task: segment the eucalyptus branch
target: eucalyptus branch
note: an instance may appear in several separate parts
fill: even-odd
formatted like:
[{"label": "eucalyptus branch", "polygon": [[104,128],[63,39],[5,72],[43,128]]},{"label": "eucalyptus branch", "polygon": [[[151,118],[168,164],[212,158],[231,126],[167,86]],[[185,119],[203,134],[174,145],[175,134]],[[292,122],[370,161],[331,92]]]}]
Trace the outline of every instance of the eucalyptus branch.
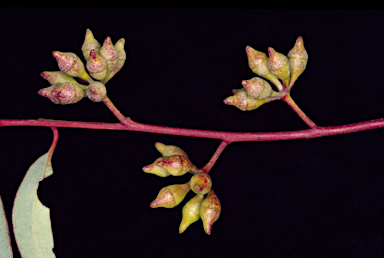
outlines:
[{"label": "eucalyptus branch", "polygon": [[[303,112],[290,96],[290,92],[296,80],[306,68],[308,55],[305,49],[302,37],[298,37],[294,46],[287,56],[277,52],[272,48],[268,48],[268,55],[247,46],[246,50],[249,66],[254,73],[261,76],[242,81],[243,88],[231,90],[234,95],[223,100],[225,104],[234,106],[243,111],[249,111],[276,100],[281,100],[287,103],[293,110],[311,129],[276,132],[236,132],[190,129],[147,124],[134,121],[121,113],[108,97],[105,85],[124,65],[126,58],[124,47],[125,39],[120,39],[113,45],[110,36],[106,38],[102,46],[93,36],[92,32],[88,28],[82,48],[83,55],[87,62],[85,66],[76,54],[56,51],[52,53],[56,60],[61,71],[55,72],[44,72],[40,75],[52,85],[37,92],[41,95],[48,98],[55,104],[63,105],[76,103],[85,98],[95,102],[103,102],[120,123],[110,123],[52,120],[53,119],[19,120],[0,119],[0,127],[22,126],[43,127],[50,127],[54,135],[51,147],[46,155],[42,156],[30,169],[36,175],[43,171],[42,177],[36,179],[41,180],[52,174],[51,158],[58,141],[58,127],[72,128],[132,131],[214,139],[218,139],[222,141],[209,161],[203,168],[199,169],[190,160],[186,152],[177,146],[164,144],[157,142],[154,147],[160,152],[161,156],[152,163],[143,167],[143,172],[153,174],[160,177],[175,176],[181,176],[189,172],[193,174],[190,180],[183,184],[170,185],[161,189],[156,199],[150,204],[151,208],[165,207],[172,208],[181,203],[186,195],[191,190],[197,195],[186,203],[183,209],[183,218],[179,228],[179,233],[185,232],[187,227],[201,218],[206,233],[211,234],[213,223],[219,218],[221,211],[221,203],[212,188],[212,180],[208,174],[228,144],[235,142],[260,141],[276,141],[315,138],[356,132],[384,127],[384,118],[358,123],[337,126],[319,127]],[[30,205],[30,216],[35,217],[36,204],[38,200],[35,190],[24,196],[22,190],[18,201],[17,210],[22,211],[30,194],[37,200]],[[38,241],[32,240],[24,235],[19,227],[17,240],[27,238],[34,248]],[[17,226],[24,223],[24,212],[19,212],[15,219]],[[34,226],[25,225],[30,229],[32,236],[36,237]],[[88,85],[79,84],[74,77],[90,84]],[[44,248],[51,252],[53,243],[49,242],[49,246]],[[273,90],[270,84],[265,79],[269,80],[278,91]],[[50,230],[45,222],[46,231]],[[35,227],[44,227],[37,223]]]},{"label": "eucalyptus branch", "polygon": [[192,137],[218,139],[228,142],[263,141],[277,141],[284,140],[307,139],[329,136],[352,133],[362,131],[381,128],[384,128],[384,118],[362,122],[337,126],[318,127],[304,130],[273,132],[229,132],[209,130],[190,129],[153,125],[136,122],[129,118],[127,118],[126,126],[119,123],[89,122],[54,120],[10,120],[4,119],[0,120],[0,127],[13,126],[55,127],[72,128],[95,129],[117,130],[134,131],[163,134]]}]

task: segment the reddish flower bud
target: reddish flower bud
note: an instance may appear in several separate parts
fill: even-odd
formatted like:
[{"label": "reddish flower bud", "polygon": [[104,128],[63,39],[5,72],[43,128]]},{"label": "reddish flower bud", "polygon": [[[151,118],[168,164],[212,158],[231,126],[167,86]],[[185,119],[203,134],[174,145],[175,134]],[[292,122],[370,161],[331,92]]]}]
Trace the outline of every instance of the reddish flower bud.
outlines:
[{"label": "reddish flower bud", "polygon": [[166,157],[176,155],[184,156],[188,158],[187,154],[180,148],[176,146],[172,145],[166,145],[159,142],[156,142],[155,145],[156,149],[162,154],[162,156]]},{"label": "reddish flower bud", "polygon": [[64,53],[57,51],[53,51],[52,53],[58,63],[60,70],[71,76],[76,77],[78,77],[84,80],[89,82],[89,83],[93,81],[91,77],[89,76],[85,70],[83,62],[80,59],[76,54],[72,53]]},{"label": "reddish flower bud", "polygon": [[284,55],[275,51],[273,48],[269,47],[268,50],[269,58],[268,63],[268,67],[275,76],[284,82],[286,86],[288,86],[290,75],[290,68],[288,60],[288,58]]},{"label": "reddish flower bud", "polygon": [[288,55],[289,62],[291,71],[290,70],[291,75],[290,76],[289,87],[293,87],[292,86],[297,79],[303,72],[305,70],[308,59],[308,55],[306,50],[305,50],[303,41],[302,36],[298,37],[294,46],[289,52]]},{"label": "reddish flower bud", "polygon": [[258,99],[265,99],[271,96],[272,92],[273,92],[272,88],[268,82],[258,77],[255,77],[249,80],[243,80],[242,83],[243,86],[246,90],[249,96]]},{"label": "reddish flower bud", "polygon": [[154,174],[161,177],[166,177],[170,175],[170,173],[165,169],[156,165],[157,162],[162,160],[162,158],[158,158],[151,164],[143,167],[142,169],[145,173],[149,173]]},{"label": "reddish flower bud", "polygon": [[111,79],[116,73],[120,71],[124,64],[126,60],[126,53],[124,49],[125,40],[126,39],[122,38],[116,42],[115,47],[118,53],[118,61],[116,67],[112,70],[107,78],[104,83],[105,83]]},{"label": "reddish flower bud", "polygon": [[193,192],[199,195],[203,195],[207,193],[211,190],[212,184],[212,180],[210,176],[207,173],[201,172],[193,175],[190,181],[190,187]]},{"label": "reddish flower bud", "polygon": [[108,71],[113,71],[117,64],[118,60],[118,53],[114,46],[113,45],[110,37],[107,37],[104,41],[103,45],[100,50],[99,52],[102,57],[107,61]]},{"label": "reddish flower bud", "polygon": [[87,86],[86,91],[87,96],[91,101],[96,102],[100,102],[104,100],[105,98],[107,93],[106,88],[103,83],[96,81],[98,82],[93,82]]},{"label": "reddish flower bud", "polygon": [[151,208],[163,207],[168,208],[172,208],[178,205],[184,198],[189,191],[190,190],[189,183],[185,183],[187,184],[173,185],[172,185],[162,188],[159,193],[157,197],[150,205]]},{"label": "reddish flower bud", "polygon": [[73,83],[67,82],[66,83],[62,83],[56,84],[46,88],[44,88],[38,91],[38,94],[45,97],[49,98],[53,103],[58,104],[62,104],[62,105],[75,103],[79,101],[85,96],[85,92],[77,85]]},{"label": "reddish flower bud", "polygon": [[94,49],[90,51],[90,58],[87,63],[86,66],[92,77],[96,79],[101,81],[103,80],[107,77],[108,73],[107,61],[101,56],[97,53],[98,52]]},{"label": "reddish flower bud", "polygon": [[283,91],[283,87],[281,83],[275,75],[269,70],[268,65],[268,58],[266,54],[262,52],[256,50],[249,46],[247,46],[246,49],[247,56],[248,58],[248,62],[249,66],[254,73],[270,81],[276,86],[279,91]]},{"label": "reddish flower bud", "polygon": [[180,234],[184,232],[191,224],[199,220],[200,216],[200,210],[201,204],[204,198],[204,195],[196,195],[196,196],[187,202],[184,206],[182,210],[182,220],[179,227],[179,232]]},{"label": "reddish flower bud", "polygon": [[209,235],[211,234],[212,226],[215,221],[217,221],[220,215],[221,211],[221,205],[219,200],[213,190],[211,189],[207,196],[204,200],[201,205],[200,212],[200,216],[203,222],[204,231]]},{"label": "reddish flower bud", "polygon": [[234,90],[237,91],[234,95],[227,98],[224,101],[225,104],[230,105],[236,106],[238,108],[243,111],[248,111],[253,110],[264,104],[268,102],[268,100],[261,100],[250,97],[246,92],[244,88],[239,90]]},{"label": "reddish flower bud", "polygon": [[93,34],[90,29],[88,29],[86,30],[85,39],[81,49],[84,57],[86,61],[88,61],[90,57],[90,52],[93,48],[94,49],[98,52],[99,51],[101,46],[99,42],[95,39]]},{"label": "reddish flower bud", "polygon": [[158,162],[157,160],[156,165],[165,169],[172,175],[175,176],[180,176],[185,174],[190,171],[194,170],[198,170],[197,169],[191,162],[188,158],[188,157],[177,155],[172,155],[174,156],[167,157],[163,157]]}]

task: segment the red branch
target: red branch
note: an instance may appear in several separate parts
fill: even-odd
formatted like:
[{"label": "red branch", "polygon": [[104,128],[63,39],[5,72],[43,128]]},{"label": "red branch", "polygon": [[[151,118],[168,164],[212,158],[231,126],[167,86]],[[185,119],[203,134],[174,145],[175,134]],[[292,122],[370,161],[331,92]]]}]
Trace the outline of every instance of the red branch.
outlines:
[{"label": "red branch", "polygon": [[47,120],[0,120],[0,127],[11,126],[30,126],[53,127],[81,128],[88,129],[97,129],[118,130],[137,131],[164,134],[184,136],[215,139],[220,139],[229,143],[233,142],[252,141],[276,141],[283,140],[306,139],[357,132],[367,130],[380,128],[384,127],[384,118],[352,124],[338,126],[318,127],[304,130],[277,132],[229,132],[208,130],[190,129],[152,125],[135,122],[128,118],[125,126],[120,123],[81,122],[73,121]]}]

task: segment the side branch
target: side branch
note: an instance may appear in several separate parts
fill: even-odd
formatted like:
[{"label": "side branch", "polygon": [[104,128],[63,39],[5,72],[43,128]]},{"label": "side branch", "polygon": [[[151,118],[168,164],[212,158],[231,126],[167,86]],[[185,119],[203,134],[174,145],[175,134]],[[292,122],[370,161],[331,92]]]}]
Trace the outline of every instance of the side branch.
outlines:
[{"label": "side branch", "polygon": [[208,173],[210,172],[210,170],[216,162],[219,157],[225,148],[229,143],[230,142],[222,141],[219,146],[216,150],[214,154],[211,158],[209,162],[201,169],[203,172]]},{"label": "side branch", "polygon": [[288,104],[296,113],[310,128],[314,128],[318,126],[304,113],[294,101],[291,97],[289,93],[288,93],[280,100],[282,100]]},{"label": "side branch", "polygon": [[110,99],[109,99],[107,95],[103,101],[103,102],[115,116],[119,120],[121,124],[125,125],[126,123],[126,119],[124,115],[116,108]]},{"label": "side branch", "polygon": [[321,127],[317,127],[305,130],[278,132],[250,132],[242,133],[218,131],[206,130],[189,129],[161,126],[145,124],[135,122],[130,119],[126,119],[126,126],[119,123],[82,122],[72,121],[48,120],[0,120],[0,127],[11,126],[30,126],[53,127],[81,128],[88,129],[96,129],[119,130],[135,131],[173,135],[215,139],[220,139],[227,142],[260,141],[276,141],[283,140],[306,139],[349,133],[373,129],[382,128],[384,127],[384,118],[380,119],[340,126]]}]

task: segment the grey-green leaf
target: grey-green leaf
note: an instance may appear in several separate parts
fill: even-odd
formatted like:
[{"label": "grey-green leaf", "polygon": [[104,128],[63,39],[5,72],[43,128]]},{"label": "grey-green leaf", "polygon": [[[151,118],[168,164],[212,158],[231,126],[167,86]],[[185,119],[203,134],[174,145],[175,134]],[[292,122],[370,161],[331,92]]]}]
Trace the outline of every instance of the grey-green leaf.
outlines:
[{"label": "grey-green leaf", "polygon": [[8,226],[2,201],[0,196],[0,258],[11,258],[13,257],[11,245]]},{"label": "grey-green leaf", "polygon": [[53,250],[53,239],[50,220],[49,209],[42,204],[38,198],[37,194],[37,190],[39,182],[53,173],[50,159],[48,153],[46,153],[37,160],[32,165],[28,170],[17,192],[13,207],[12,218],[14,232],[19,251],[23,258],[50,258],[55,257]]}]

